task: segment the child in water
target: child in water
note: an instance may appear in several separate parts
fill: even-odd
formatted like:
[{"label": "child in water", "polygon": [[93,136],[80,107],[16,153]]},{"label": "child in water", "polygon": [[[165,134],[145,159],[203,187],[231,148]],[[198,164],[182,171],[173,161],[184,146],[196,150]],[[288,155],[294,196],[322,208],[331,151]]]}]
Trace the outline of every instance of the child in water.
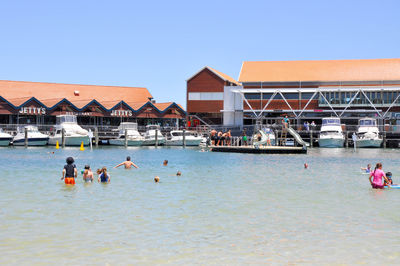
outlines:
[{"label": "child in water", "polygon": [[[382,163],[377,163],[374,171],[372,172],[371,173],[369,177],[370,185],[371,183],[372,188],[377,189],[383,189],[386,181],[389,187],[389,181],[384,172],[382,169]],[[372,178],[373,176],[373,180]]]},{"label": "child in water", "polygon": [[390,184],[388,185],[393,185],[392,177],[392,173],[391,172],[387,172],[386,175],[387,178],[389,182],[387,183],[385,180],[385,185]]},{"label": "child in water", "polygon": [[105,167],[101,168],[103,169],[98,169],[97,171],[98,175],[99,173],[98,182],[106,183],[109,183],[110,181],[110,176],[107,172],[107,168]]},{"label": "child in water", "polygon": [[93,179],[93,174],[92,170],[91,170],[89,165],[85,165],[85,167],[83,173],[83,181],[86,182],[93,182],[94,178]]},{"label": "child in water", "polygon": [[365,173],[370,173],[371,171],[371,164],[368,164],[366,168],[361,167],[361,170],[367,172]]},{"label": "child in water", "polygon": [[75,179],[77,176],[77,169],[75,163],[74,165],[74,160],[72,157],[68,157],[66,160],[66,164],[67,163],[64,167],[63,171],[62,172],[62,176],[61,180],[63,180],[64,178],[65,184],[75,185]]}]

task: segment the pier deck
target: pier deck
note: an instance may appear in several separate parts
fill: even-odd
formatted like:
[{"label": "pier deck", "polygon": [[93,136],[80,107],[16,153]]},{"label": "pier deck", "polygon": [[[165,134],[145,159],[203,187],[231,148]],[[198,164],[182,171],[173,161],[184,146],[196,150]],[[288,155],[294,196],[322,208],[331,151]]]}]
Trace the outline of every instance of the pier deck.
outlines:
[{"label": "pier deck", "polygon": [[209,146],[210,150],[210,151],[217,152],[223,152],[244,153],[265,154],[305,154],[307,153],[307,149],[302,147],[280,146],[265,146],[258,148],[256,148],[252,146]]}]

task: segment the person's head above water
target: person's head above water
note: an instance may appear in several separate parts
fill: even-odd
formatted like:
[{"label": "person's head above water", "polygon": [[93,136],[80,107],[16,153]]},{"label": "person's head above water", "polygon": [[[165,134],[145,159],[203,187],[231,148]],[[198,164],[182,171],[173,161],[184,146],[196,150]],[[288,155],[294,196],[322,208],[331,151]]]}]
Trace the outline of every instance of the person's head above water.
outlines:
[{"label": "person's head above water", "polygon": [[304,168],[307,169],[308,168],[308,164],[306,163],[304,163]]},{"label": "person's head above water", "polygon": [[85,165],[84,169],[89,170],[90,169],[90,165]]},{"label": "person's head above water", "polygon": [[157,176],[155,176],[154,180],[157,184],[159,182],[160,178]]},{"label": "person's head above water", "polygon": [[182,172],[181,174],[181,171],[178,171],[176,175],[179,176],[181,176]]},{"label": "person's head above water", "polygon": [[71,157],[67,157],[66,162],[68,164],[73,164],[74,163],[74,159]]},{"label": "person's head above water", "polygon": [[130,155],[129,157],[128,155],[126,158],[127,161],[130,161],[131,159]]},{"label": "person's head above water", "polygon": [[164,160],[163,163],[164,166],[167,166],[168,164],[168,160]]},{"label": "person's head above water", "polygon": [[368,164],[367,167],[369,170],[371,168],[371,164]]},{"label": "person's head above water", "polygon": [[378,169],[381,169],[382,167],[382,163],[377,163],[375,167],[374,171]]},{"label": "person's head above water", "polygon": [[392,175],[392,173],[390,172],[388,172],[385,174],[388,179],[391,179]]}]

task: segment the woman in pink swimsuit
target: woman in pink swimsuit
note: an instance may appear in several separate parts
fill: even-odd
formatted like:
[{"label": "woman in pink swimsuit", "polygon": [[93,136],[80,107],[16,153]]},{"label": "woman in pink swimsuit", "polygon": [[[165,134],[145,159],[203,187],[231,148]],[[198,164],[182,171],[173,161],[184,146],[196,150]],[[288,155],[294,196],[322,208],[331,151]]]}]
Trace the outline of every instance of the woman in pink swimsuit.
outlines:
[{"label": "woman in pink swimsuit", "polygon": [[[374,171],[370,173],[369,180],[371,184],[372,188],[377,189],[382,189],[384,188],[384,184],[383,179],[386,180],[387,183],[390,183],[389,182],[383,170],[382,169],[382,163],[377,163]],[[373,176],[373,181],[372,179]]]}]

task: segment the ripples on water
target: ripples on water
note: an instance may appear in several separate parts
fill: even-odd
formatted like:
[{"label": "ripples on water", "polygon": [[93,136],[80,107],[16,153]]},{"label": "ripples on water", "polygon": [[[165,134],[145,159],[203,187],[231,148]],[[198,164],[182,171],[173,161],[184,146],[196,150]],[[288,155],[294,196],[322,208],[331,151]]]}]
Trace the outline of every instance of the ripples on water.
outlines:
[{"label": "ripples on water", "polygon": [[[308,155],[257,155],[201,152],[197,149],[165,148],[135,148],[125,149],[103,148],[81,152],[76,149],[55,150],[48,148],[2,148],[0,152],[1,185],[0,190],[0,264],[108,264],[112,265],[129,264],[293,264],[371,264],[381,265],[397,264],[400,256],[400,235],[398,231],[400,216],[397,209],[400,205],[400,190],[379,191],[370,189],[367,175],[361,174],[360,167],[370,163],[383,162],[385,171],[392,171],[394,181],[400,183],[399,150],[311,149]],[[93,170],[107,165],[111,176],[111,184],[83,184],[80,176],[75,187],[66,187],[60,179],[66,156],[73,156],[79,170],[89,163]],[[135,170],[111,169],[115,165],[124,160],[128,154],[140,168]],[[156,185],[153,180],[156,174],[162,181]],[[161,166],[164,159],[170,160],[167,167]],[[174,175],[179,169],[183,174],[180,178]],[[305,162],[311,166],[308,170],[302,169]]]}]

